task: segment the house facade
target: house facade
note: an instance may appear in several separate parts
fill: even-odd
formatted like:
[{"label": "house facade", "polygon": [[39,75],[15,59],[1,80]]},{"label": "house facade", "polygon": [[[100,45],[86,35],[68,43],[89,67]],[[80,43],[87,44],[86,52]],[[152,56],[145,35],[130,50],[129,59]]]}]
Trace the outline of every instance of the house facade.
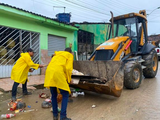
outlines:
[{"label": "house facade", "polygon": [[78,41],[77,44],[78,52],[78,56],[79,60],[87,60],[96,48],[101,44],[107,40],[108,40],[110,29],[110,23],[91,23],[86,22],[82,23],[71,23],[73,24],[79,28],[78,32],[77,30],[76,32]]},{"label": "house facade", "polygon": [[[48,64],[51,58],[50,57],[55,51],[59,51],[63,50],[67,47],[71,47],[73,51],[77,51],[77,39],[75,35],[75,31],[79,30],[78,29],[68,24],[63,23],[59,22],[55,19],[49,18],[48,17],[37,14],[17,8],[9,5],[3,4],[1,2],[0,7],[0,78],[10,77],[11,70],[16,60],[20,57],[20,53],[22,52],[26,52],[27,48],[32,48],[35,52],[35,54],[32,60],[36,63],[44,64]],[[43,74],[45,73],[45,69],[39,70],[41,69],[38,70],[33,72],[32,75]]]}]

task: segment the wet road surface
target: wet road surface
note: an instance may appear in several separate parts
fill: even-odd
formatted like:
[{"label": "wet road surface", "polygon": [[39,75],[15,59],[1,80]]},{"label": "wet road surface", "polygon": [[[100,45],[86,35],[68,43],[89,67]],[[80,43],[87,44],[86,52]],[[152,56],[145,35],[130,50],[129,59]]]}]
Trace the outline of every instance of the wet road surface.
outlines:
[{"label": "wet road surface", "polygon": [[[85,96],[79,96],[75,98],[72,98],[73,102],[68,103],[68,110],[67,108],[68,117],[72,118],[72,120],[160,120],[160,71],[158,71],[156,78],[150,79],[144,79],[141,84],[141,85],[138,89],[132,90],[128,90],[124,88],[121,97],[118,98],[106,95],[96,94],[98,93],[89,92],[85,91]],[[32,107],[26,109],[38,109],[38,111],[31,112],[25,113],[19,113],[11,120],[53,120],[52,113],[50,112],[50,108],[46,109],[41,108],[41,103],[42,103],[44,99],[40,98],[39,97],[39,93],[45,92],[49,94],[49,90],[44,89],[42,90],[37,90],[30,96],[26,96],[21,99],[28,105]],[[7,102],[10,100],[6,100],[2,102],[0,102],[0,114],[5,113],[9,113],[11,112],[6,109],[8,109]],[[96,105],[96,107],[92,109],[92,105]],[[38,103],[35,102],[38,101]]]}]

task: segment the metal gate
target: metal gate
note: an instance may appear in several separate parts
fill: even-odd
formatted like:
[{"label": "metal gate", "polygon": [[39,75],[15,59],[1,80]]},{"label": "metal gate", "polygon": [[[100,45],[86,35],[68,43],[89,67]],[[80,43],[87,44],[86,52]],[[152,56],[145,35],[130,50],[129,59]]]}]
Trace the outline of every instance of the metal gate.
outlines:
[{"label": "metal gate", "polygon": [[88,59],[93,52],[94,50],[94,34],[83,30],[78,30],[78,60],[83,60],[81,61],[85,60],[89,60]]},{"label": "metal gate", "polygon": [[48,54],[50,57],[53,53],[54,54],[55,51],[63,51],[65,49],[66,43],[66,38],[62,37],[55,36],[51,35],[49,35],[48,38]]},{"label": "metal gate", "polygon": [[[35,63],[39,64],[39,33],[32,32],[28,31],[11,28],[2,26],[0,26],[0,78],[10,77],[12,68],[15,63],[20,56],[21,51],[22,52],[27,52],[25,51],[29,48],[32,48],[35,52],[35,53],[32,59],[34,62]],[[30,74],[29,72],[29,75],[35,75],[40,74],[40,70],[39,69],[37,70]]]}]

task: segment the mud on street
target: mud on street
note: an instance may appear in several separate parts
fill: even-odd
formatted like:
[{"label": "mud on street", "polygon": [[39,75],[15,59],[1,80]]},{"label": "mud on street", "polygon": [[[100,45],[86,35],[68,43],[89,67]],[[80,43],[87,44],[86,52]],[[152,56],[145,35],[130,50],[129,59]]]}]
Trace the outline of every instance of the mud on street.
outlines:
[{"label": "mud on street", "polygon": [[[151,79],[144,79],[141,84],[141,85],[138,89],[132,90],[128,90],[124,88],[122,92],[121,97],[118,98],[106,95],[99,94],[91,92],[85,91],[84,90],[85,94],[84,96],[79,96],[75,98],[69,98],[74,100],[72,101],[74,102],[69,102],[67,111],[68,115],[68,117],[72,118],[72,120],[160,120],[160,71],[158,71],[157,75],[155,78]],[[34,93],[30,96],[26,96],[22,97],[21,94],[21,90],[19,90],[19,96],[23,98],[21,98],[26,104],[26,110],[37,109],[37,111],[28,112],[24,113],[17,113],[15,117],[11,118],[13,120],[53,120],[52,113],[49,108],[43,109],[45,108],[41,108],[41,104],[44,100],[43,98],[39,98],[39,94],[43,92],[50,94],[48,89],[38,89],[34,91],[31,91]],[[12,112],[8,111],[8,107],[9,108],[7,104],[10,100],[11,93],[5,93],[0,95],[0,114],[13,113],[15,112]],[[95,105],[95,108],[92,108],[92,105]],[[30,106],[30,108],[27,107]],[[60,103],[59,106],[60,108]]]}]

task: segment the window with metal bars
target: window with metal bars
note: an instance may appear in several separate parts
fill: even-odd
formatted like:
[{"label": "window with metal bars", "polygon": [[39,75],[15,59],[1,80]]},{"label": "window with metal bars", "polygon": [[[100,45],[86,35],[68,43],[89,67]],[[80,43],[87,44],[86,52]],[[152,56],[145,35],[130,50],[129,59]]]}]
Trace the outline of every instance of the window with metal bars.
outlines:
[{"label": "window with metal bars", "polygon": [[78,56],[79,60],[88,60],[88,59],[93,52],[94,50],[94,34],[93,33],[82,30],[78,30]]}]

